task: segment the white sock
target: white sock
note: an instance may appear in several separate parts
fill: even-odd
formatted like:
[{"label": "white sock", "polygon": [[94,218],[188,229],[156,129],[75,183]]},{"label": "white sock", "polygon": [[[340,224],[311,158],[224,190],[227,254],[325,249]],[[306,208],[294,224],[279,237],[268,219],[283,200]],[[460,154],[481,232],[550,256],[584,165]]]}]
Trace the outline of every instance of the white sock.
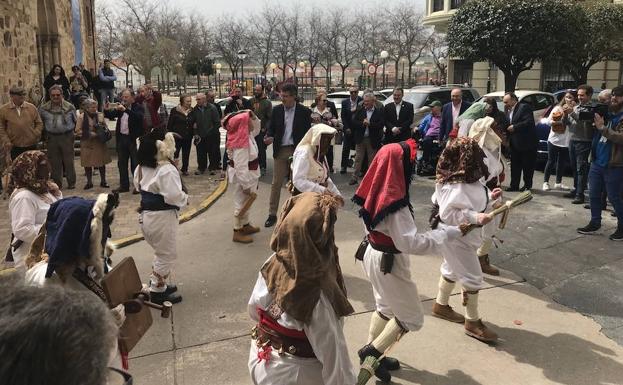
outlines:
[{"label": "white sock", "polygon": [[392,318],[387,324],[379,336],[372,341],[372,346],[380,352],[382,353],[386,351],[394,342],[398,341],[401,337],[406,331],[400,326],[396,320],[396,318]]},{"label": "white sock", "polygon": [[368,343],[372,342],[375,339],[379,336],[389,321],[381,317],[376,310],[372,315],[370,322],[369,331]]},{"label": "white sock", "polygon": [[436,302],[441,305],[445,306],[449,304],[449,298],[455,286],[455,282],[448,282],[441,274],[439,281],[439,290],[436,298]]},{"label": "white sock", "polygon": [[465,316],[466,320],[471,321],[476,321],[480,319],[478,308],[478,291],[474,294],[469,293],[463,290],[464,301],[465,305]]},{"label": "white sock", "polygon": [[493,244],[493,239],[491,238],[485,238],[480,246],[477,251],[477,256],[480,257],[486,255],[488,255],[491,248]]}]

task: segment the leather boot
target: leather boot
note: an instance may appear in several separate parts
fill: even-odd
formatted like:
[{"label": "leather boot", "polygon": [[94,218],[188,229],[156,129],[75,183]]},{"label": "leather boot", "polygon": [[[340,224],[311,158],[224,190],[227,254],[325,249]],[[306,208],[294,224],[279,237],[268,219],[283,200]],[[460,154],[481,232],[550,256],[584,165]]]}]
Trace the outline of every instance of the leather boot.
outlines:
[{"label": "leather boot", "polygon": [[[360,364],[364,362],[365,358],[368,356],[372,356],[378,359],[383,353],[380,352],[371,345],[373,344],[367,344],[358,351],[358,355],[360,359]],[[384,382],[391,382],[391,375],[388,370],[384,365],[379,365],[375,372],[375,376],[380,380]]]},{"label": "leather boot", "polygon": [[451,322],[458,323],[464,323],[465,319],[464,316],[454,311],[450,305],[441,305],[436,302],[433,303],[432,314],[434,316]]},{"label": "leather boot", "polygon": [[478,257],[480,263],[481,269],[483,273],[495,276],[499,276],[500,274],[499,269],[496,268],[490,264],[488,253],[484,255]]},{"label": "leather boot", "polygon": [[256,233],[260,231],[260,228],[255,226],[253,226],[249,223],[246,223],[241,229],[242,233],[246,235],[250,235]]},{"label": "leather boot", "polygon": [[178,303],[182,301],[182,297],[179,293],[175,292],[166,292],[168,291],[160,292],[156,292],[150,291],[150,298],[151,302],[162,305],[164,301],[168,301],[174,304]]},{"label": "leather boot", "polygon": [[465,320],[465,332],[467,335],[486,343],[493,342],[497,341],[498,335],[490,329],[479,319],[475,321]]},{"label": "leather boot", "polygon": [[235,242],[247,244],[253,242],[253,238],[250,236],[245,234],[242,229],[238,229],[240,230],[234,230],[233,237],[233,242]]}]

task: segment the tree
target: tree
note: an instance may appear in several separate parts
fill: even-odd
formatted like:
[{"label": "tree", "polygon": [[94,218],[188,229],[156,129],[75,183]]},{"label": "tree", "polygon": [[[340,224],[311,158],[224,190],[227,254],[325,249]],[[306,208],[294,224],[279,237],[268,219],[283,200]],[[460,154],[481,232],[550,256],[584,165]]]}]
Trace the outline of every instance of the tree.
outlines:
[{"label": "tree", "polygon": [[262,75],[266,75],[267,70],[272,58],[274,49],[276,31],[280,24],[280,20],[283,20],[283,12],[276,10],[268,3],[264,3],[264,6],[257,17],[249,16],[249,20],[256,19],[257,21],[252,28],[250,35],[250,41],[253,48],[253,52],[258,59],[262,69]]},{"label": "tree", "polygon": [[563,67],[571,74],[578,85],[587,83],[588,72],[593,65],[599,62],[609,60],[623,60],[623,7],[618,5],[601,3],[588,3],[584,4],[575,4],[574,9],[574,19],[567,21],[574,25],[574,36],[569,38],[568,46],[560,58]]},{"label": "tree", "polygon": [[505,74],[505,91],[514,91],[519,73],[532,68],[535,62],[558,57],[567,45],[568,37],[573,35],[572,27],[567,21],[573,18],[573,9],[568,2],[557,0],[543,0],[539,1],[525,0],[474,0],[466,3],[455,13],[450,22],[447,36],[450,55],[473,61],[491,61]]},{"label": "tree", "polygon": [[248,41],[247,23],[242,21],[238,21],[231,15],[222,17],[219,22],[215,24],[213,31],[214,41],[214,48],[216,52],[229,67],[233,78],[237,78],[239,69],[241,62],[237,55],[239,51],[247,48],[246,45]]},{"label": "tree", "polygon": [[440,77],[446,78],[447,65],[448,57],[448,47],[445,36],[434,31],[432,35],[431,35],[427,45],[429,54],[431,55],[434,64],[438,71]]}]

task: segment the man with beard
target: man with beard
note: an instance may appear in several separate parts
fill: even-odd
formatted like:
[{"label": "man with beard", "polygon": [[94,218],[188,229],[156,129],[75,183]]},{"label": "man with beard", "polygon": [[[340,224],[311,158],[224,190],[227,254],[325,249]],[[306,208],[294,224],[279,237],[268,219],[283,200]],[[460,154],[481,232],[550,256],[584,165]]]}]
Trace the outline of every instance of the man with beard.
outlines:
[{"label": "man with beard", "polygon": [[594,234],[601,226],[602,191],[605,187],[607,195],[613,206],[617,217],[617,230],[609,236],[609,240],[618,241],[623,240],[623,204],[622,200],[623,188],[623,84],[613,88],[609,108],[608,122],[605,123],[604,118],[596,113],[594,119],[595,127],[600,133],[594,137],[592,149],[593,159],[590,167],[589,176],[590,189],[589,194],[591,214],[591,219],[588,225],[577,229],[578,233],[585,234]]},{"label": "man with beard", "polygon": [[254,96],[250,102],[256,116],[260,119],[261,123],[260,133],[255,138],[257,144],[258,150],[260,170],[261,170],[261,175],[266,175],[266,146],[263,140],[272,115],[272,104],[265,94],[264,86],[261,83],[254,86]]}]

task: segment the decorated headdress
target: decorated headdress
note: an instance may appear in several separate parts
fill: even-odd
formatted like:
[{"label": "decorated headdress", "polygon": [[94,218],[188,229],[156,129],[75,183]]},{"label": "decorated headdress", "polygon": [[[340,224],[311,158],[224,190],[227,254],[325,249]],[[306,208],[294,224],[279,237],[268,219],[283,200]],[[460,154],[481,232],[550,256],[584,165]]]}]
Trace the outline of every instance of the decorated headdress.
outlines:
[{"label": "decorated headdress", "polygon": [[443,151],[438,162],[436,172],[437,183],[445,184],[448,183],[473,183],[479,180],[484,176],[487,180],[489,173],[486,164],[484,163],[485,153],[474,139],[467,137],[460,137],[450,142]]},{"label": "decorated headdress", "polygon": [[58,187],[50,178],[50,166],[47,156],[43,152],[36,150],[24,152],[15,158],[12,163],[9,185],[9,190],[24,188],[29,190],[36,194],[41,195],[48,193],[52,193],[55,197],[60,197],[61,193]]}]

